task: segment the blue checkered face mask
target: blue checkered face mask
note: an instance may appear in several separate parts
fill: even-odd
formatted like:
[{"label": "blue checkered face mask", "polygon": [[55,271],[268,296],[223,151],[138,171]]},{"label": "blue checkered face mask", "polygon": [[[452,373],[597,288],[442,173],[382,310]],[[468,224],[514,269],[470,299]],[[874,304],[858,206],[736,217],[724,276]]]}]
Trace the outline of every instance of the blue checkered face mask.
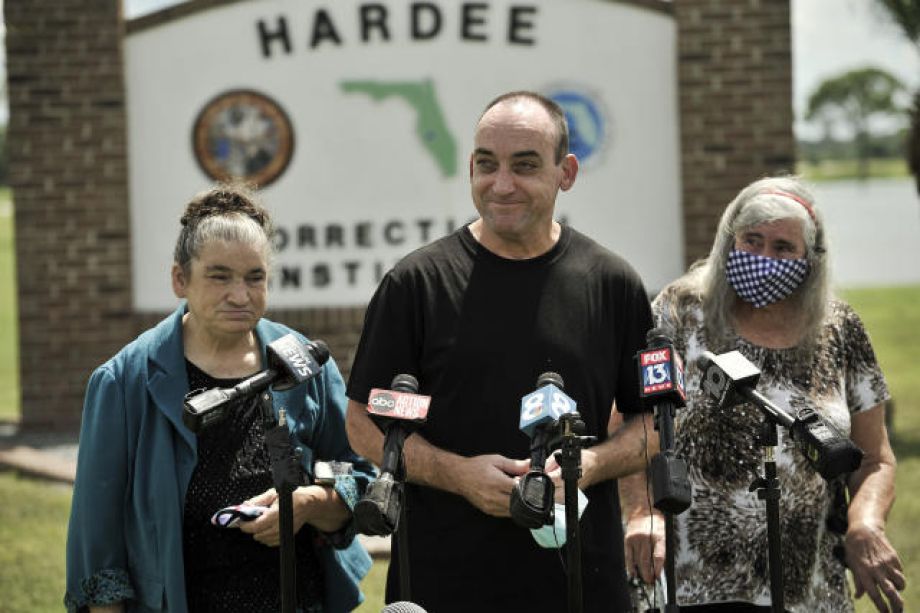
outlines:
[{"label": "blue checkered face mask", "polygon": [[758,308],[783,300],[799,287],[808,275],[809,265],[807,259],[776,259],[739,250],[731,250],[726,267],[726,275],[729,282],[741,298]]}]

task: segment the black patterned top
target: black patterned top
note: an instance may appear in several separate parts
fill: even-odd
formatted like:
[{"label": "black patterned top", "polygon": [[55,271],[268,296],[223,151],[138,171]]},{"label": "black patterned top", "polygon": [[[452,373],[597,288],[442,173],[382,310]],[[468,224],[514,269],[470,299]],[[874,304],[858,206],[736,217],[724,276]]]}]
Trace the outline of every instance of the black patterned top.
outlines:
[{"label": "black patterned top", "polygon": [[[763,468],[762,450],[755,441],[764,417],[759,409],[747,403],[721,411],[700,389],[700,355],[709,348],[699,303],[684,310],[678,322],[670,319],[668,306],[675,296],[667,287],[653,304],[657,324],[671,336],[685,362],[688,407],[677,411],[675,442],[678,453],[687,461],[692,489],[692,507],[676,518],[678,546],[676,560],[679,605],[737,601],[768,605],[770,600],[765,502],[747,489]],[[809,406],[847,435],[851,429],[851,415],[874,407],[890,397],[863,323],[847,303],[832,301],[811,363],[801,367],[792,350],[759,347],[735,335],[733,346],[763,371],[757,389],[776,404],[793,412]],[[842,612],[853,611],[842,560],[845,511],[843,476],[828,484],[807,462],[783,428],[778,428],[779,441],[775,455],[781,495],[780,514],[786,609],[795,613]]]},{"label": "black patterned top", "polygon": [[[198,437],[198,461],[187,491],[183,521],[183,539],[187,600],[190,613],[273,613],[280,610],[280,549],[258,543],[252,536],[234,528],[220,528],[211,524],[211,516],[222,507],[240,503],[273,487],[269,457],[264,441],[264,432],[257,396],[246,400],[225,420],[201,432]],[[305,613],[322,612],[323,592],[322,568],[312,545],[317,533],[306,523],[295,536],[297,564],[297,607]],[[233,386],[242,379],[215,379],[186,359],[187,372],[191,390]]]}]

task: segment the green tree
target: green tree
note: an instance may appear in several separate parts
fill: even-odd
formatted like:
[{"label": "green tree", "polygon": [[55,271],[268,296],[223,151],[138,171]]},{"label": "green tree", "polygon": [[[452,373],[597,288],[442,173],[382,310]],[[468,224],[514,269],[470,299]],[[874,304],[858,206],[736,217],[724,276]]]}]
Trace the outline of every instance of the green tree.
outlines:
[{"label": "green tree", "polygon": [[[882,7],[894,23],[900,28],[907,39],[913,43],[920,53],[920,0],[877,0],[878,5]],[[907,161],[915,180],[917,191],[920,192],[920,89],[914,94],[912,104],[909,110],[910,126],[906,143]]]},{"label": "green tree", "polygon": [[823,81],[810,96],[806,116],[808,120],[821,122],[828,131],[833,125],[842,125],[853,131],[860,178],[868,177],[868,162],[872,147],[871,120],[878,116],[893,116],[903,113],[896,100],[898,94],[905,89],[902,83],[893,75],[875,66],[849,71]]}]

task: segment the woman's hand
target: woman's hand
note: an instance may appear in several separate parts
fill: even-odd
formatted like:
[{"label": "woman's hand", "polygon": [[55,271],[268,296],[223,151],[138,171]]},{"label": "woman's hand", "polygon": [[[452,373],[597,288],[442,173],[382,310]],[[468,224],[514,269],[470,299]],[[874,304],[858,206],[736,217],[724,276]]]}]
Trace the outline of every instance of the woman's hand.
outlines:
[{"label": "woman's hand", "polygon": [[652,584],[660,574],[665,560],[665,543],[664,518],[656,511],[650,514],[642,516],[634,516],[627,521],[624,533],[624,552],[627,575],[632,577],[635,572],[647,584]]},{"label": "woman's hand", "polygon": [[865,592],[873,602],[879,611],[883,613],[903,611],[903,601],[898,591],[905,589],[905,579],[900,559],[881,528],[864,524],[851,526],[848,530],[845,539],[846,562],[854,577],[855,597],[859,599]]},{"label": "woman's hand", "polygon": [[850,477],[848,485],[851,495],[848,512],[848,528],[844,543],[847,564],[853,574],[856,598],[866,593],[880,612],[903,612],[903,600],[898,592],[906,586],[900,559],[885,535],[884,528],[888,513],[894,501],[894,480],[896,461],[890,446],[884,422],[884,405],[877,405],[871,409],[857,413],[852,417],[851,440],[865,452],[861,465]]},{"label": "woman's hand", "polygon": [[[293,493],[293,527],[295,535],[307,522],[323,532],[334,532],[342,527],[350,517],[350,512],[334,489],[312,485],[299,487]],[[279,505],[277,492],[272,488],[246,501],[245,504],[268,507],[270,509],[254,520],[240,524],[240,530],[252,535],[255,540],[269,546],[278,546],[280,542]]]}]

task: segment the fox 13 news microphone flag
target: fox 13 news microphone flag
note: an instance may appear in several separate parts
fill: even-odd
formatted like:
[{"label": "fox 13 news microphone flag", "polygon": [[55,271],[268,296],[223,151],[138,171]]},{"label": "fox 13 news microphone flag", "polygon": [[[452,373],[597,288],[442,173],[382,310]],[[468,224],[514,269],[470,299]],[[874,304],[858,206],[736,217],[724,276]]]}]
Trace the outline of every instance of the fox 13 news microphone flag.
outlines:
[{"label": "fox 13 news microphone flag", "polygon": [[637,355],[639,370],[640,396],[645,406],[655,409],[656,427],[659,431],[661,452],[651,460],[651,473],[655,507],[665,512],[679,514],[690,506],[691,498],[686,463],[674,454],[674,435],[673,422],[675,409],[686,405],[683,363],[670,338],[655,327],[647,333],[647,348]]},{"label": "fox 13 news microphone flag", "polygon": [[655,507],[664,513],[666,546],[665,571],[667,598],[664,608],[665,613],[675,613],[679,610],[676,597],[676,536],[673,515],[681,513],[691,506],[691,490],[686,462],[674,453],[674,421],[676,409],[686,404],[683,364],[669,337],[661,329],[653,328],[646,334],[647,348],[637,354],[639,370],[640,396],[645,406],[653,408],[655,413],[655,422],[660,438],[660,452],[652,458],[650,470]]},{"label": "fox 13 news microphone flag", "polygon": [[576,412],[576,402],[563,392],[564,384],[561,376],[553,372],[544,372],[537,379],[536,390],[522,397],[519,427],[531,440],[531,458],[529,471],[515,486],[511,494],[510,511],[513,520],[522,527],[532,529],[553,523],[554,495],[554,485],[544,469],[545,460],[555,438],[558,444],[559,432],[559,419],[562,415]]},{"label": "fox 13 news microphone flag", "polygon": [[828,480],[842,474],[854,471],[860,466],[863,452],[831,423],[823,418],[811,407],[803,407],[793,415],[772,402],[755,389],[760,377],[761,371],[737,350],[719,355],[708,352],[703,353],[703,376],[701,387],[722,409],[747,401],[758,407],[771,422],[784,427],[789,431],[797,447],[815,471]]},{"label": "fox 13 news microphone flag", "polygon": [[194,432],[199,432],[225,419],[233,410],[233,403],[238,399],[257,394],[271,385],[275,391],[285,391],[305,382],[319,374],[323,364],[329,359],[329,350],[325,343],[319,340],[305,344],[296,335],[289,333],[266,346],[268,368],[248,378],[231,388],[215,388],[207,390],[193,390],[186,395],[182,418],[185,425]]},{"label": "fox 13 news microphone flag", "polygon": [[419,386],[414,376],[401,374],[393,378],[390,390],[372,389],[369,396],[367,410],[371,417],[385,434],[381,475],[370,484],[364,496],[355,506],[355,520],[358,531],[364,534],[385,536],[397,531],[403,490],[404,469],[402,459],[402,450],[405,439],[413,430],[426,421],[431,397],[417,394]]}]

